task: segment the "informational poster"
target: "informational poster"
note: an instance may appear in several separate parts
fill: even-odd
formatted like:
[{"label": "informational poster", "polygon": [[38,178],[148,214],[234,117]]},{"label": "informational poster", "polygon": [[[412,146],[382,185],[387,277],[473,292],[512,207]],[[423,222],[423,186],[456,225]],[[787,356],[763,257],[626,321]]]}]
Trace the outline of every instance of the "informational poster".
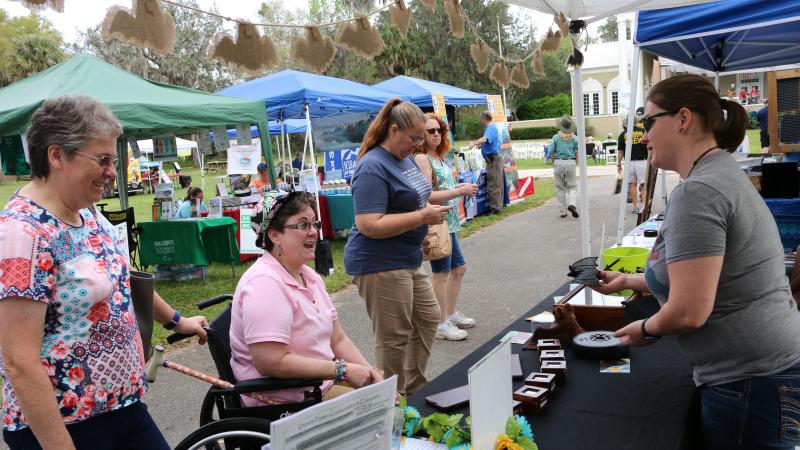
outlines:
[{"label": "informational poster", "polygon": [[251,132],[249,124],[238,124],[235,126],[236,132],[237,145],[251,145],[252,143]]},{"label": "informational poster", "polygon": [[502,97],[498,95],[486,95],[487,103],[487,108],[489,112],[492,116],[492,122],[496,123],[501,122],[505,122],[506,120],[505,112]]},{"label": "informational poster", "polygon": [[153,147],[153,161],[169,161],[177,159],[177,145],[175,136],[163,136],[152,139]]},{"label": "informational poster", "polygon": [[257,234],[252,228],[251,217],[254,210],[250,208],[242,208],[240,211],[240,220],[239,224],[240,236],[240,253],[244,255],[255,254],[263,254],[264,250],[256,246]]},{"label": "informational poster", "polygon": [[358,148],[348,148],[339,150],[332,150],[324,152],[325,169],[326,179],[340,179],[351,180],[357,160]]},{"label": "informational poster", "polygon": [[257,167],[260,162],[260,149],[254,145],[235,145],[227,149],[227,174],[257,174]]},{"label": "informational poster", "polygon": [[522,199],[518,192],[517,184],[519,177],[511,140],[510,135],[509,125],[506,119],[504,105],[501,96],[497,95],[487,95],[487,106],[489,111],[492,116],[492,125],[496,126],[500,137],[501,147],[501,154],[503,157],[503,166],[505,173],[506,190],[507,190],[511,204],[521,201]]},{"label": "informational poster", "polygon": [[342,174],[341,178],[348,180],[352,177],[359,148],[371,120],[371,116],[367,113],[351,113],[312,119],[312,129],[316,148],[325,155],[325,161],[326,179],[329,172],[340,170]]},{"label": "informational poster", "polygon": [[198,153],[202,155],[209,155],[213,153],[212,148],[212,143],[210,137],[210,129],[202,129],[198,132],[197,139],[197,145]]},{"label": "informational poster", "polygon": [[223,216],[223,212],[222,199],[221,197],[214,197],[209,199],[209,211],[208,218],[218,218]]},{"label": "informational poster", "polygon": [[437,116],[442,117],[446,117],[446,110],[444,97],[442,94],[434,93],[432,95],[432,100],[434,112]]},{"label": "informational poster", "polygon": [[213,128],[214,138],[214,145],[216,153],[221,153],[226,151],[230,146],[230,142],[227,135],[227,126],[218,126]]},{"label": "informational poster", "polygon": [[[275,450],[322,449],[357,449],[390,450],[394,418],[397,377],[393,376],[384,381],[360,388],[333,399],[322,402],[271,423],[269,433],[271,438],[270,449]],[[509,406],[512,397],[509,392]],[[510,372],[510,363],[506,370]]]}]

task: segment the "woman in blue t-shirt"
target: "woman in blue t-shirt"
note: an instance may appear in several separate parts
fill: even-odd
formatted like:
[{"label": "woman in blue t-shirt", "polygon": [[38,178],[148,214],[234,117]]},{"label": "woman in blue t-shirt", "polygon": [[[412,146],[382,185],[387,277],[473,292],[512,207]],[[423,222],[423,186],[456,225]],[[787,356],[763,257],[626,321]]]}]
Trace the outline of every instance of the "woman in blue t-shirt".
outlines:
[{"label": "woman in blue t-shirt", "polygon": [[359,152],[357,165],[351,182],[355,215],[355,224],[345,249],[344,260],[346,272],[353,276],[360,295],[365,300],[368,314],[372,322],[375,341],[376,366],[384,371],[386,377],[398,375],[398,392],[411,393],[426,383],[425,371],[439,318],[440,310],[429,279],[422,267],[422,244],[429,224],[443,223],[451,207],[427,204],[432,188],[410,155],[414,149],[424,141],[425,116],[416,105],[393,98],[385,104],[368,129]]}]

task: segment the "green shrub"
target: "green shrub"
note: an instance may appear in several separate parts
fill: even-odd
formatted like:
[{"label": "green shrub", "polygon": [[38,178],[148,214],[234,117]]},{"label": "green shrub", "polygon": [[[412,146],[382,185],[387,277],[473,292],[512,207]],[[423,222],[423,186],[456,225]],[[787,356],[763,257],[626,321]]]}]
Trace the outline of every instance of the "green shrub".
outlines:
[{"label": "green shrub", "polygon": [[456,140],[470,140],[478,138],[483,135],[483,127],[478,117],[465,117],[459,121],[459,122],[456,126]]},{"label": "green shrub", "polygon": [[512,127],[510,134],[511,140],[523,140],[546,139],[550,139],[558,132],[558,128],[554,126],[547,127],[534,127],[520,128]]},{"label": "green shrub", "polygon": [[531,120],[552,118],[556,118],[566,114],[571,114],[572,108],[570,95],[564,93],[560,93],[555,95],[530,99],[524,102],[518,107],[516,112],[518,120]]}]

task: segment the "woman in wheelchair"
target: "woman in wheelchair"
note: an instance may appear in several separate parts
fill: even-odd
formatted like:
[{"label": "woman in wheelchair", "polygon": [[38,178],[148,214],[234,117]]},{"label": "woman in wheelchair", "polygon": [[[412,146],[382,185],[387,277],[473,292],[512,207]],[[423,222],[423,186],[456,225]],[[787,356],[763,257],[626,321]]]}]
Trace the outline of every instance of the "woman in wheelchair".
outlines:
[{"label": "woman in wheelchair", "polygon": [[[264,197],[252,217],[253,227],[258,235],[257,244],[266,251],[240,279],[234,295],[230,330],[231,364],[235,376],[238,381],[263,377],[321,379],[326,380],[322,386],[323,398],[331,398],[349,388],[358,388],[382,380],[382,375],[370,365],[359,350],[347,336],[337,318],[337,313],[319,275],[305,264],[313,260],[320,222],[316,221],[313,208],[315,204],[313,195],[303,192],[285,193],[271,190]],[[282,402],[303,401],[303,389],[270,391],[269,398]],[[242,402],[247,406],[258,406],[259,402],[249,397],[241,396]]]},{"label": "woman in wheelchair", "polygon": [[[32,181],[13,194],[0,216],[0,384],[3,388],[3,408],[0,412],[4,439],[11,450],[38,448],[81,449],[169,449],[167,444],[140,399],[145,392],[143,347],[133,310],[126,249],[116,245],[114,228],[92,205],[102,199],[103,185],[117,176],[116,144],[122,129],[114,114],[104,105],[86,96],[50,98],[33,114],[27,135]],[[205,317],[183,318],[158,296],[154,295],[154,318],[184,334],[199,333],[205,341]]]}]

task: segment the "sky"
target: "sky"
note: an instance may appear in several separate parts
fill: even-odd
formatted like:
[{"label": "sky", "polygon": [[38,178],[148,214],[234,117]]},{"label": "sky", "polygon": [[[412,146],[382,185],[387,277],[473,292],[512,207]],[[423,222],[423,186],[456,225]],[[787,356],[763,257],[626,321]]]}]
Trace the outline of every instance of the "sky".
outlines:
[{"label": "sky", "polygon": [[[65,0],[64,14],[48,9],[42,13],[63,36],[66,42],[72,43],[78,38],[78,31],[90,28],[102,22],[109,7],[119,5],[128,8],[132,7],[132,0]],[[210,9],[214,4],[220,14],[230,17],[259,21],[257,13],[263,0],[230,0],[226,1],[204,0],[197,0],[198,6],[204,9]],[[552,16],[510,5],[513,14],[530,15],[540,33],[552,23]],[[30,11],[18,1],[0,0],[0,7],[13,16],[27,15]],[[281,0],[287,10],[308,10],[308,2],[304,0]]]}]

